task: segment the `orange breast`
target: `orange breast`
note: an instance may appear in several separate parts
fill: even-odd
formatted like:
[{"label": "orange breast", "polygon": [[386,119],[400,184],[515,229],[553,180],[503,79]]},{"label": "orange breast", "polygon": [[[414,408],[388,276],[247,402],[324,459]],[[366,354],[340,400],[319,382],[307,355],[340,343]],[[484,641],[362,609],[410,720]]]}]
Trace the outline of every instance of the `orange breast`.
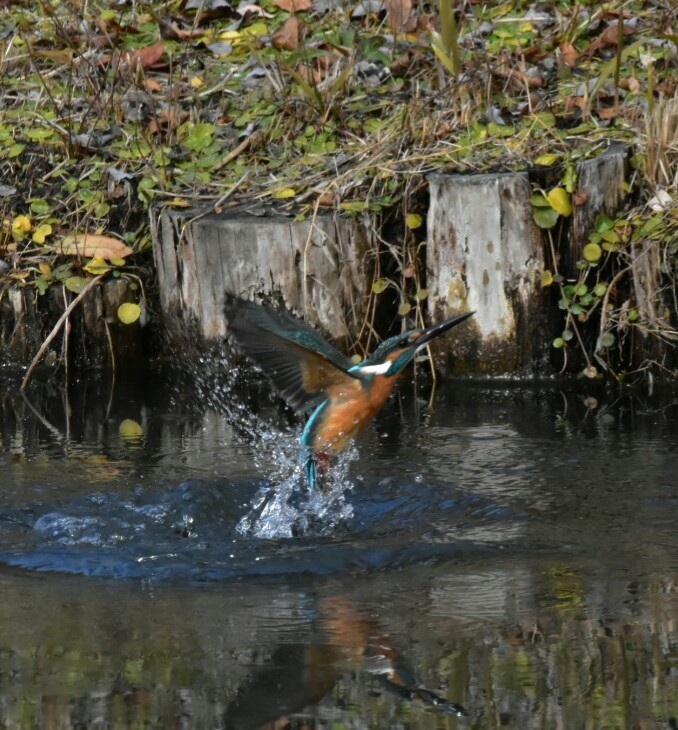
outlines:
[{"label": "orange breast", "polygon": [[388,377],[376,375],[370,388],[366,388],[357,380],[349,386],[339,386],[328,390],[330,402],[323,419],[317,429],[313,444],[313,452],[318,453],[336,454],[345,450],[356,435],[372,420],[385,404],[397,381],[398,375]]}]

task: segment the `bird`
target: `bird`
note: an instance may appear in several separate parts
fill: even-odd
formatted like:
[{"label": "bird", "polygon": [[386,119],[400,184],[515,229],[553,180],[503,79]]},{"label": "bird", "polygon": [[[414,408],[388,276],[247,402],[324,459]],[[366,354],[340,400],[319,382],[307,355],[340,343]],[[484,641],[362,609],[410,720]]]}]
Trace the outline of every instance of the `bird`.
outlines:
[{"label": "bird", "polygon": [[283,310],[276,310],[233,295],[226,295],[225,310],[229,332],[245,355],[259,365],[280,394],[297,413],[312,412],[301,435],[302,457],[309,486],[314,491],[329,467],[330,459],[346,450],[360,431],[370,423],[386,403],[404,369],[420,350],[433,340],[471,317],[475,312],[466,312],[429,327],[412,329],[384,340],[369,357],[357,364],[327,342],[323,336],[306,322]]}]

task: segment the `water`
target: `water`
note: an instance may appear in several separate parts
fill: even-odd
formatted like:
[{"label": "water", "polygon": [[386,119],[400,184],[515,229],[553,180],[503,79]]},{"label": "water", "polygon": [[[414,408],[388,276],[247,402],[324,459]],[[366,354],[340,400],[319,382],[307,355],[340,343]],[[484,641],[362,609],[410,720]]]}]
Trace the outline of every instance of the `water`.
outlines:
[{"label": "water", "polygon": [[234,371],[224,379],[202,378],[199,387],[147,374],[111,388],[107,378],[79,381],[65,394],[47,384],[36,386],[26,400],[9,384],[0,399],[0,613],[0,725],[8,727],[165,727],[414,728],[678,728],[678,411],[672,395],[607,394],[591,385],[564,388],[452,383],[437,391],[431,403],[407,387],[332,474],[326,494],[305,491],[295,448],[300,424],[258,388],[239,389]]}]

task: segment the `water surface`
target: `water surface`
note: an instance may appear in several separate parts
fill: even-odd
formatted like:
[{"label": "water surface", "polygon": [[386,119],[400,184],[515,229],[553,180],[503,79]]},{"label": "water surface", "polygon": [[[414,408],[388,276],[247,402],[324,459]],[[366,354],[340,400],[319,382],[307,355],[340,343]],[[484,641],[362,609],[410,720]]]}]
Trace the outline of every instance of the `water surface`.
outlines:
[{"label": "water surface", "polygon": [[524,386],[453,382],[429,396],[406,386],[334,474],[327,494],[309,496],[301,487],[295,447],[300,425],[274,400],[255,389],[243,392],[223,382],[196,386],[148,374],[112,388],[109,378],[81,380],[64,393],[46,384],[34,387],[26,399],[8,384],[0,401],[0,585],[2,589],[0,724],[10,727],[202,727],[469,728],[670,728],[678,726],[678,410],[670,394],[608,393],[593,386]]}]

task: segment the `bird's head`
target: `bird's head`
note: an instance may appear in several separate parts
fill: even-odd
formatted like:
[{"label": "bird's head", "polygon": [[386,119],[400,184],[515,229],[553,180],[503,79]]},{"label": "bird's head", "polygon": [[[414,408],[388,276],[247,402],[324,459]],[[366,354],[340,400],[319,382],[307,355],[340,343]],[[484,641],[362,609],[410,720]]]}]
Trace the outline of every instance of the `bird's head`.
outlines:
[{"label": "bird's head", "polygon": [[413,329],[385,340],[375,351],[372,356],[358,366],[361,373],[368,374],[378,374],[390,377],[398,374],[413,359],[417,352],[437,337],[443,334],[456,325],[464,321],[474,314],[474,312],[468,312],[429,327]]}]

